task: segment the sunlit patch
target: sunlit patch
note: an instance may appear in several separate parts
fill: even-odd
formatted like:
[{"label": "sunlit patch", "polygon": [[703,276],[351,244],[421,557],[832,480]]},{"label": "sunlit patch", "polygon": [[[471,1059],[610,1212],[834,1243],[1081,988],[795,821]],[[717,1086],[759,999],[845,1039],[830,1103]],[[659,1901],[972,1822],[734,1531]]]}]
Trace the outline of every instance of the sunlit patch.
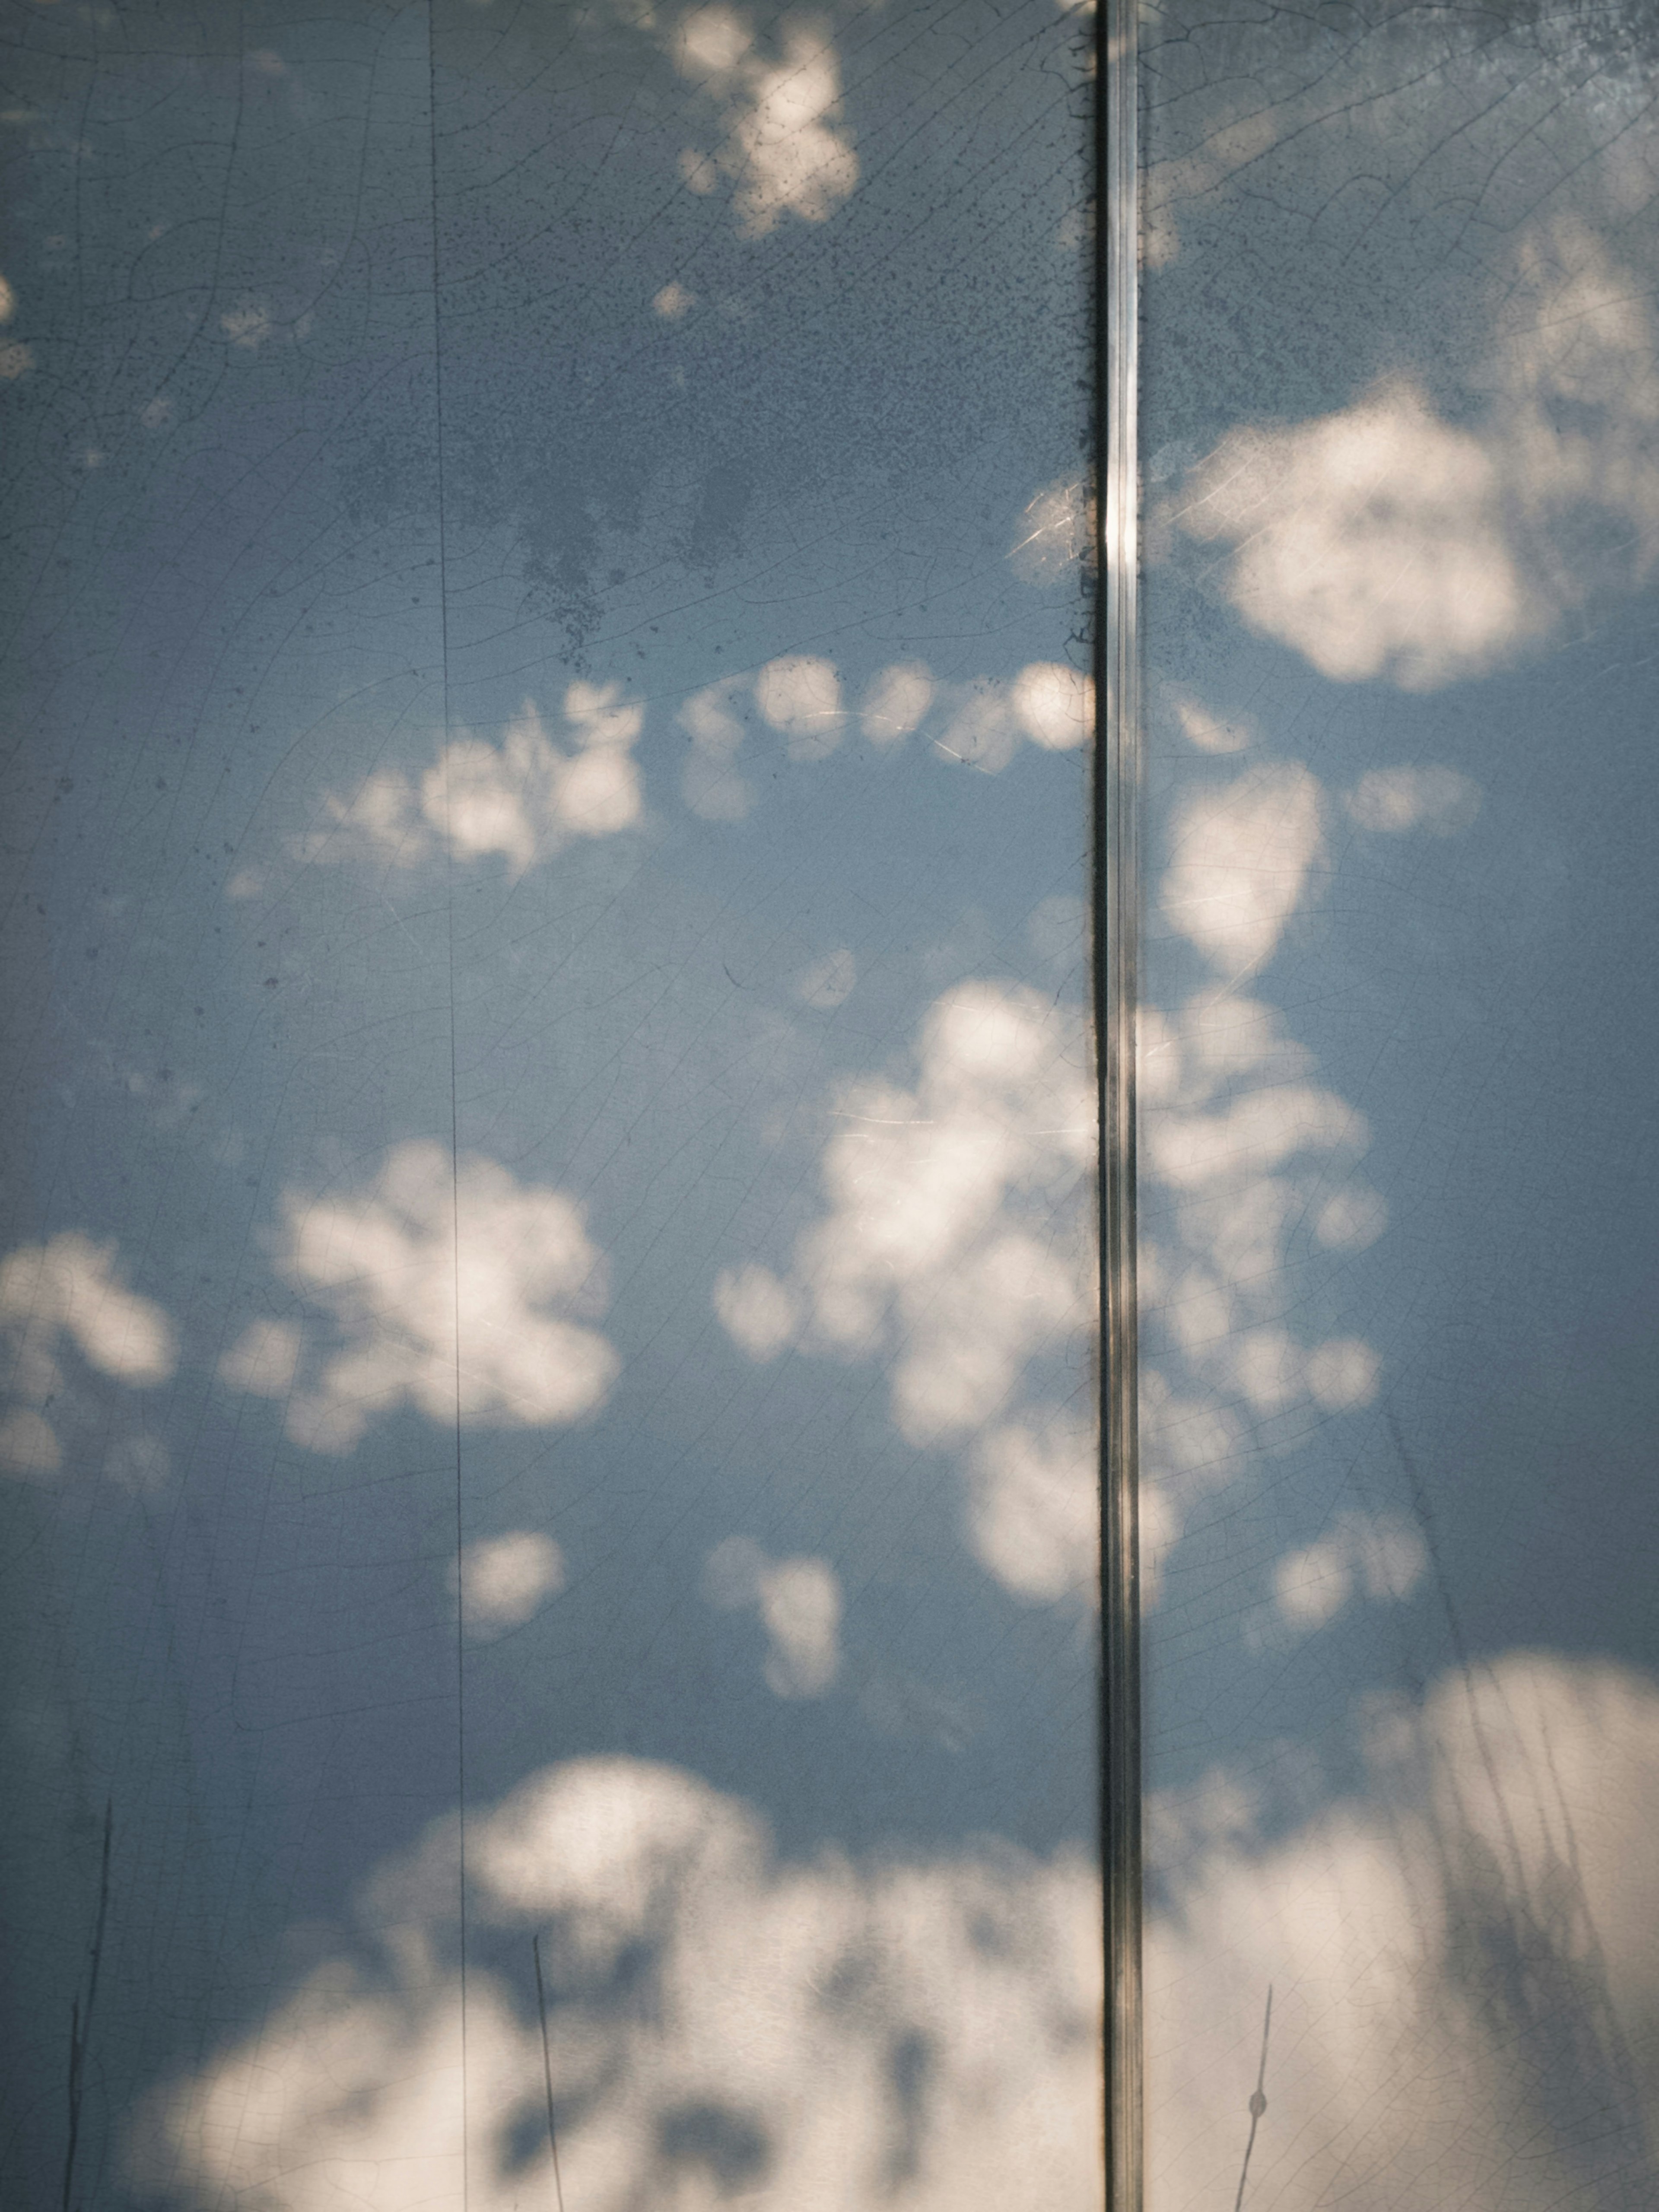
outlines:
[{"label": "sunlit patch", "polygon": [[474,1641],[488,1641],[527,1622],[564,1586],[566,1574],[563,1553],[551,1537],[541,1531],[519,1531],[468,1544],[447,1568],[451,1594],[458,1596],[465,1634]]},{"label": "sunlit patch", "polygon": [[[313,2212],[371,2193],[378,2212],[407,2212],[459,2193],[464,2155],[474,2212],[555,2202],[547,2081],[556,2101],[559,2187],[567,2206],[707,2206],[746,2197],[796,2208],[887,2203],[907,2212],[958,2212],[967,2204],[1044,2212],[1097,2202],[1102,1942],[1098,1871],[1074,1850],[1041,1858],[1000,1843],[943,1854],[780,1859],[757,1814],[683,1770],[617,1755],[577,1760],[533,1774],[495,1807],[469,1806],[465,1843],[470,1927],[493,1932],[494,1971],[474,1955],[466,1976],[465,2117],[456,1932],[462,1866],[458,1822],[439,1821],[413,1851],[381,1867],[360,1897],[361,1941],[329,1958],[243,2038],[151,2094],[125,2146],[128,2179],[202,2208],[235,2195],[278,2212]],[[538,2015],[532,1937],[543,1970],[545,2025]]]},{"label": "sunlit patch", "polygon": [[975,1447],[968,1525],[975,1554],[1003,1586],[1018,1595],[1048,1603],[1067,1598],[1093,1602],[1099,1571],[1100,1457],[1095,1431],[1071,1421],[1056,1421],[1045,1427],[1018,1423],[991,1431]]},{"label": "sunlit patch", "polygon": [[842,1005],[857,984],[857,964],[852,951],[844,948],[830,953],[814,963],[797,979],[794,988],[795,995],[801,1003],[819,1010],[832,1010]]},{"label": "sunlit patch", "polygon": [[[0,380],[14,381],[33,366],[34,356],[31,347],[15,340],[0,342]],[[16,296],[13,287],[3,276],[0,276],[0,325],[9,322],[14,318],[16,309]]]},{"label": "sunlit patch", "polygon": [[[1403,2203],[1497,2208],[1619,2202],[1647,2163],[1643,2141],[1659,2113],[1644,2053],[1659,2026],[1659,1865],[1647,1844],[1659,1822],[1659,1690],[1644,1676],[1609,1665],[1522,1651],[1443,1679],[1424,1699],[1384,1704],[1360,1730],[1368,1777],[1362,1790],[1328,1800],[1317,1776],[1288,1771],[1277,1790],[1271,1756],[1151,1802],[1147,1821],[1165,1901],[1147,1929],[1149,2150],[1158,2202],[1230,2202],[1237,2183],[1245,2103],[1261,2058],[1265,1994],[1273,1990],[1264,2119],[1251,2171],[1251,2194],[1283,2212],[1317,2212],[1337,2198],[1361,2212],[1396,2212]],[[1298,1585],[1308,1613],[1328,1606],[1328,1575],[1317,1569]]]},{"label": "sunlit patch", "polygon": [[1419,828],[1437,835],[1451,835],[1470,825],[1482,804],[1480,787],[1464,774],[1440,765],[1368,770],[1343,799],[1344,810],[1361,829],[1395,834]]},{"label": "sunlit patch", "polygon": [[1248,625],[1301,653],[1322,675],[1342,683],[1382,678],[1420,691],[1484,675],[1548,640],[1568,611],[1639,583],[1659,555],[1659,341],[1644,288],[1583,223],[1559,219],[1522,237],[1480,380],[1488,398],[1470,423],[1449,422],[1412,376],[1387,378],[1346,409],[1291,425],[1245,424],[1230,432],[1164,506],[1150,535],[1157,546],[1173,527],[1225,550],[1224,592]]},{"label": "sunlit patch", "polygon": [[1170,830],[1171,860],[1159,890],[1159,910],[1164,921],[1230,977],[1243,978],[1270,960],[1287,922],[1302,902],[1312,870],[1323,854],[1322,787],[1309,770],[1293,763],[1275,763],[1249,770],[1232,783],[1197,787],[1174,808]]},{"label": "sunlit patch", "polygon": [[1023,732],[1032,743],[1047,750],[1072,750],[1085,744],[1093,719],[1093,685],[1090,677],[1064,664],[1047,662],[1028,665],[1015,678],[1010,690],[1010,702]]},{"label": "sunlit patch", "polygon": [[1085,744],[1094,716],[1091,679],[1062,663],[1036,663],[1027,665],[1007,684],[982,678],[964,687],[945,687],[945,697],[954,702],[949,721],[933,743],[939,756],[988,774],[1000,773],[1014,757],[1023,738],[1048,751],[1071,750]]},{"label": "sunlit patch", "polygon": [[1387,1224],[1388,1209],[1382,1196],[1365,1183],[1355,1182],[1333,1194],[1318,1212],[1314,1223],[1315,1236],[1321,1243],[1334,1249],[1356,1252],[1368,1248],[1382,1234]]},{"label": "sunlit patch", "polygon": [[639,771],[630,752],[643,727],[644,708],[626,698],[621,685],[576,682],[566,690],[562,708],[572,749],[567,751],[551,743],[534,702],[527,700],[497,744],[466,733],[450,742],[418,780],[394,768],[368,774],[349,796],[330,793],[322,802],[323,825],[292,841],[295,857],[311,863],[377,860],[398,866],[414,867],[446,849],[463,860],[501,855],[514,881],[575,840],[607,838],[636,825],[643,811]]},{"label": "sunlit patch", "polygon": [[821,23],[809,17],[786,17],[777,28],[775,58],[761,52],[748,20],[735,9],[717,5],[693,9],[681,18],[671,47],[680,71],[708,92],[715,104],[721,136],[712,153],[688,149],[681,160],[681,177],[691,191],[707,194],[728,181],[740,232],[752,239],[769,233],[787,213],[815,223],[828,220],[859,183],[860,166],[842,107],[840,68],[833,38]]},{"label": "sunlit patch", "polygon": [[799,1327],[800,1312],[799,1298],[771,1271],[757,1262],[738,1269],[723,1271],[716,1279],[713,1298],[717,1315],[731,1338],[752,1358],[761,1363],[771,1359],[792,1340]]},{"label": "sunlit patch", "polygon": [[1370,1141],[1366,1119],[1334,1093],[1306,1079],[1314,1064],[1307,1048],[1283,1033],[1272,1008],[1222,990],[1203,993],[1175,1014],[1145,1008],[1140,1023],[1142,1218],[1139,1272],[1144,1334],[1160,1365],[1143,1370],[1140,1394],[1142,1469],[1147,1495],[1156,1498],[1161,1549],[1174,1544],[1188,1508],[1206,1492],[1234,1481],[1249,1462],[1255,1425],[1346,1413],[1375,1401],[1382,1372],[1376,1350],[1357,1336],[1309,1342],[1285,1325],[1285,1313],[1301,1300],[1291,1240],[1307,1229],[1326,1249],[1359,1251],[1382,1232],[1386,1205],[1352,1170]]},{"label": "sunlit patch", "polygon": [[933,702],[935,689],[931,672],[925,662],[896,663],[879,672],[866,689],[860,709],[860,732],[872,743],[884,747],[899,744],[919,727]]},{"label": "sunlit patch", "polygon": [[994,1573],[1008,1570],[1022,1595],[1046,1591],[1055,1583],[1055,1529],[1076,1524],[1078,1456],[1068,1431],[1032,1411],[988,1437],[1015,1397],[1031,1360],[1062,1351],[1089,1329],[1093,1317],[1093,1243],[1085,1204],[1095,1151],[1095,1115],[1079,1020],[1033,991],[973,981],[945,994],[929,1012],[918,1042],[916,1088],[860,1083],[837,1092],[821,1171],[830,1210],[799,1237],[787,1276],[755,1261],[720,1275],[714,1307],[732,1338],[754,1358],[770,1358],[788,1341],[817,1354],[886,1360],[893,1419],[914,1445],[955,1448],[988,1432],[970,1469],[975,1548]]},{"label": "sunlit patch", "polygon": [[1254,739],[1254,728],[1249,718],[1237,714],[1224,720],[1206,708],[1194,695],[1177,687],[1169,688],[1168,707],[1182,737],[1198,750],[1216,756],[1246,750]]},{"label": "sunlit patch", "polygon": [[221,1363],[221,1379],[247,1392],[286,1399],[286,1429],[295,1441],[320,1452],[350,1451],[373,1420],[406,1403],[432,1419],[500,1427],[560,1426],[590,1415],[605,1402],[620,1366],[611,1345],[586,1322],[605,1305],[604,1261],[586,1234],[580,1207],[558,1190],[520,1182],[503,1167],[475,1154],[455,1160],[436,1143],[417,1140],[395,1146],[368,1188],[337,1197],[288,1190],[272,1249],[275,1271],[289,1287],[330,1316],[328,1324],[256,1323]]},{"label": "sunlit patch", "polygon": [[736,767],[736,757],[746,735],[744,722],[736,710],[739,693],[747,688],[744,678],[724,678],[689,696],[676,718],[692,743],[682,769],[682,794],[689,809],[704,820],[734,823],[745,817],[754,803],[754,787]]},{"label": "sunlit patch", "polygon": [[682,319],[696,303],[696,295],[677,281],[672,281],[659,290],[651,301],[653,311],[662,319],[672,321]]},{"label": "sunlit patch", "polygon": [[[878,672],[866,685],[857,710],[858,728],[869,744],[881,750],[897,746],[927,723],[931,728],[930,752],[937,761],[994,775],[1005,770],[1026,744],[1048,752],[1074,750],[1086,743],[1093,723],[1093,690],[1089,676],[1060,663],[1030,663],[1007,682],[987,676],[959,683],[937,682],[926,663],[897,663]],[[722,677],[685,698],[676,719],[691,743],[682,766],[682,794],[689,809],[707,821],[735,822],[745,818],[757,797],[756,784],[739,769],[739,754],[757,723],[783,738],[787,757],[798,765],[822,761],[837,750],[850,721],[836,664],[819,654],[779,655],[754,672]]]},{"label": "sunlit patch", "polygon": [[786,737],[789,759],[799,762],[824,758],[839,745],[846,719],[842,704],[838,675],[833,663],[819,656],[793,653],[766,663],[755,679],[755,700],[762,717],[770,727]]},{"label": "sunlit patch", "polygon": [[1148,163],[1144,174],[1140,252],[1146,268],[1164,267],[1178,256],[1181,244],[1177,215],[1182,201],[1200,199],[1232,175],[1250,167],[1273,146],[1280,134],[1281,122],[1267,104],[1251,100],[1251,112],[1218,126],[1190,154]]},{"label": "sunlit patch", "polygon": [[30,1407],[15,1407],[0,1418],[0,1470],[23,1478],[40,1478],[55,1474],[62,1466],[63,1452],[57,1433],[43,1414]]},{"label": "sunlit patch", "polygon": [[80,1232],[66,1231],[43,1245],[20,1247],[0,1262],[0,1392],[14,1402],[0,1419],[0,1469],[27,1478],[58,1473],[64,1454],[53,1407],[71,1410],[72,1396],[62,1356],[67,1341],[94,1370],[131,1387],[154,1388],[171,1378],[178,1364],[174,1328],[161,1307],[131,1290],[124,1280],[113,1240],[100,1245]]},{"label": "sunlit patch", "polygon": [[723,1610],[754,1611],[766,1632],[769,1647],[763,1667],[764,1680],[777,1697],[793,1699],[822,1696],[834,1686],[841,1670],[840,1629],[842,1605],[840,1581],[828,1560],[805,1556],[775,1561],[749,1538],[734,1535],[714,1548],[705,1563],[702,1584],[705,1599]]},{"label": "sunlit patch", "polygon": [[1273,1601],[1281,1622],[1293,1632],[1304,1632],[1323,1626],[1360,1594],[1373,1601],[1399,1601],[1411,1595],[1428,1568],[1426,1548],[1419,1531],[1396,1518],[1351,1512],[1340,1516],[1328,1534],[1282,1559],[1273,1572]]}]

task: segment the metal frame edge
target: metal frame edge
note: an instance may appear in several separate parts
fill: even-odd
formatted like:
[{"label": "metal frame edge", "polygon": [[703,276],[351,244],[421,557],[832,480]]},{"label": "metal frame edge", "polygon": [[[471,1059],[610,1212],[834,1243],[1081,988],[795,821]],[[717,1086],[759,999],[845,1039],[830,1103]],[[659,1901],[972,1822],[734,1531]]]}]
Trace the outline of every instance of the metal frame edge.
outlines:
[{"label": "metal frame edge", "polygon": [[1096,208],[1096,671],[1094,991],[1100,1139],[1103,1565],[1101,1762],[1106,1966],[1104,2148],[1107,2212],[1144,2212],[1140,1623],[1135,1210],[1137,1000],[1141,903],[1139,859],[1141,744],[1138,621],[1139,555],[1138,358],[1139,300],[1138,0],[1096,0],[1095,201]]}]

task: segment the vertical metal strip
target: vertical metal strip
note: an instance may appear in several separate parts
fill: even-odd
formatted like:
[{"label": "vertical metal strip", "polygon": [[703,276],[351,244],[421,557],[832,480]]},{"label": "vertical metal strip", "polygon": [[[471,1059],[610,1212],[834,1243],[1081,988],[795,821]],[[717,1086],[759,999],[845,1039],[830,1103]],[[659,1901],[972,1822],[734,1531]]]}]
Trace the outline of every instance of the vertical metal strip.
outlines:
[{"label": "vertical metal strip", "polygon": [[1138,844],[1141,764],[1137,613],[1139,548],[1137,415],[1139,286],[1138,0],[1097,0],[1097,554],[1094,988],[1099,1092],[1103,1358],[1103,1808],[1107,1969],[1105,2154],[1108,2212],[1143,2212],[1141,1716],[1137,1416],[1135,1050],[1140,903]]}]

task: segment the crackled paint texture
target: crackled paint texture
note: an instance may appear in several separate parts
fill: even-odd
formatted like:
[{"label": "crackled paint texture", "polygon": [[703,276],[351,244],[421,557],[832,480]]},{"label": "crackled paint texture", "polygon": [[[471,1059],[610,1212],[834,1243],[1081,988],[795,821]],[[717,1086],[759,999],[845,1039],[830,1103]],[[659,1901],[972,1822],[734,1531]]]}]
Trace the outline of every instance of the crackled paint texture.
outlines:
[{"label": "crackled paint texture", "polygon": [[[83,2211],[710,2206],[1091,2212],[1100,2203],[1093,1101],[1086,1018],[1091,45],[1088,10],[1053,1],[428,5],[4,5],[5,838],[0,1509],[6,2066],[0,2079],[0,2197]],[[1140,1019],[1143,1528],[1147,1558],[1147,2205],[1281,2212],[1645,2212],[1659,2192],[1659,1620],[1653,1606],[1652,777],[1659,551],[1659,17],[1603,6],[1147,6],[1142,16],[1146,1003]]]},{"label": "crackled paint texture", "polygon": [[1152,2207],[1633,2212],[1659,2197],[1659,1613],[1653,1605],[1659,1194],[1652,1170],[1659,1035],[1653,1000],[1659,443],[1659,13],[1650,7],[1176,4],[1142,15],[1147,915],[1140,1068],[1147,1726],[1147,2203]]},{"label": "crackled paint texture", "polygon": [[6,731],[4,1226],[0,1248],[5,2067],[0,2069],[0,2199],[65,2208],[662,2206],[1091,2206],[1097,2201],[1100,1971],[1096,1850],[1091,1093],[1085,1024],[1090,21],[1048,0],[811,6],[458,0],[339,6],[8,0],[0,12]]}]

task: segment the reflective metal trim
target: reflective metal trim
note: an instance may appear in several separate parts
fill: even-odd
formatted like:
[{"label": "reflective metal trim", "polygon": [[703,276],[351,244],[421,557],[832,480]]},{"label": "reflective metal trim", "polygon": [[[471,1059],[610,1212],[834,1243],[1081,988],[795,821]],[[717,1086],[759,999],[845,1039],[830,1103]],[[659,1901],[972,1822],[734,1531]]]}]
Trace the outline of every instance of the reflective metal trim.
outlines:
[{"label": "reflective metal trim", "polygon": [[1135,1221],[1135,1046],[1140,898],[1137,848],[1141,768],[1137,617],[1139,542],[1137,439],[1139,252],[1137,0],[1099,0],[1097,31],[1097,546],[1094,985],[1100,1120],[1103,1514],[1102,1772],[1107,1966],[1105,2160],[1109,2212],[1139,2212],[1143,2201],[1141,1736],[1138,1498]]}]

